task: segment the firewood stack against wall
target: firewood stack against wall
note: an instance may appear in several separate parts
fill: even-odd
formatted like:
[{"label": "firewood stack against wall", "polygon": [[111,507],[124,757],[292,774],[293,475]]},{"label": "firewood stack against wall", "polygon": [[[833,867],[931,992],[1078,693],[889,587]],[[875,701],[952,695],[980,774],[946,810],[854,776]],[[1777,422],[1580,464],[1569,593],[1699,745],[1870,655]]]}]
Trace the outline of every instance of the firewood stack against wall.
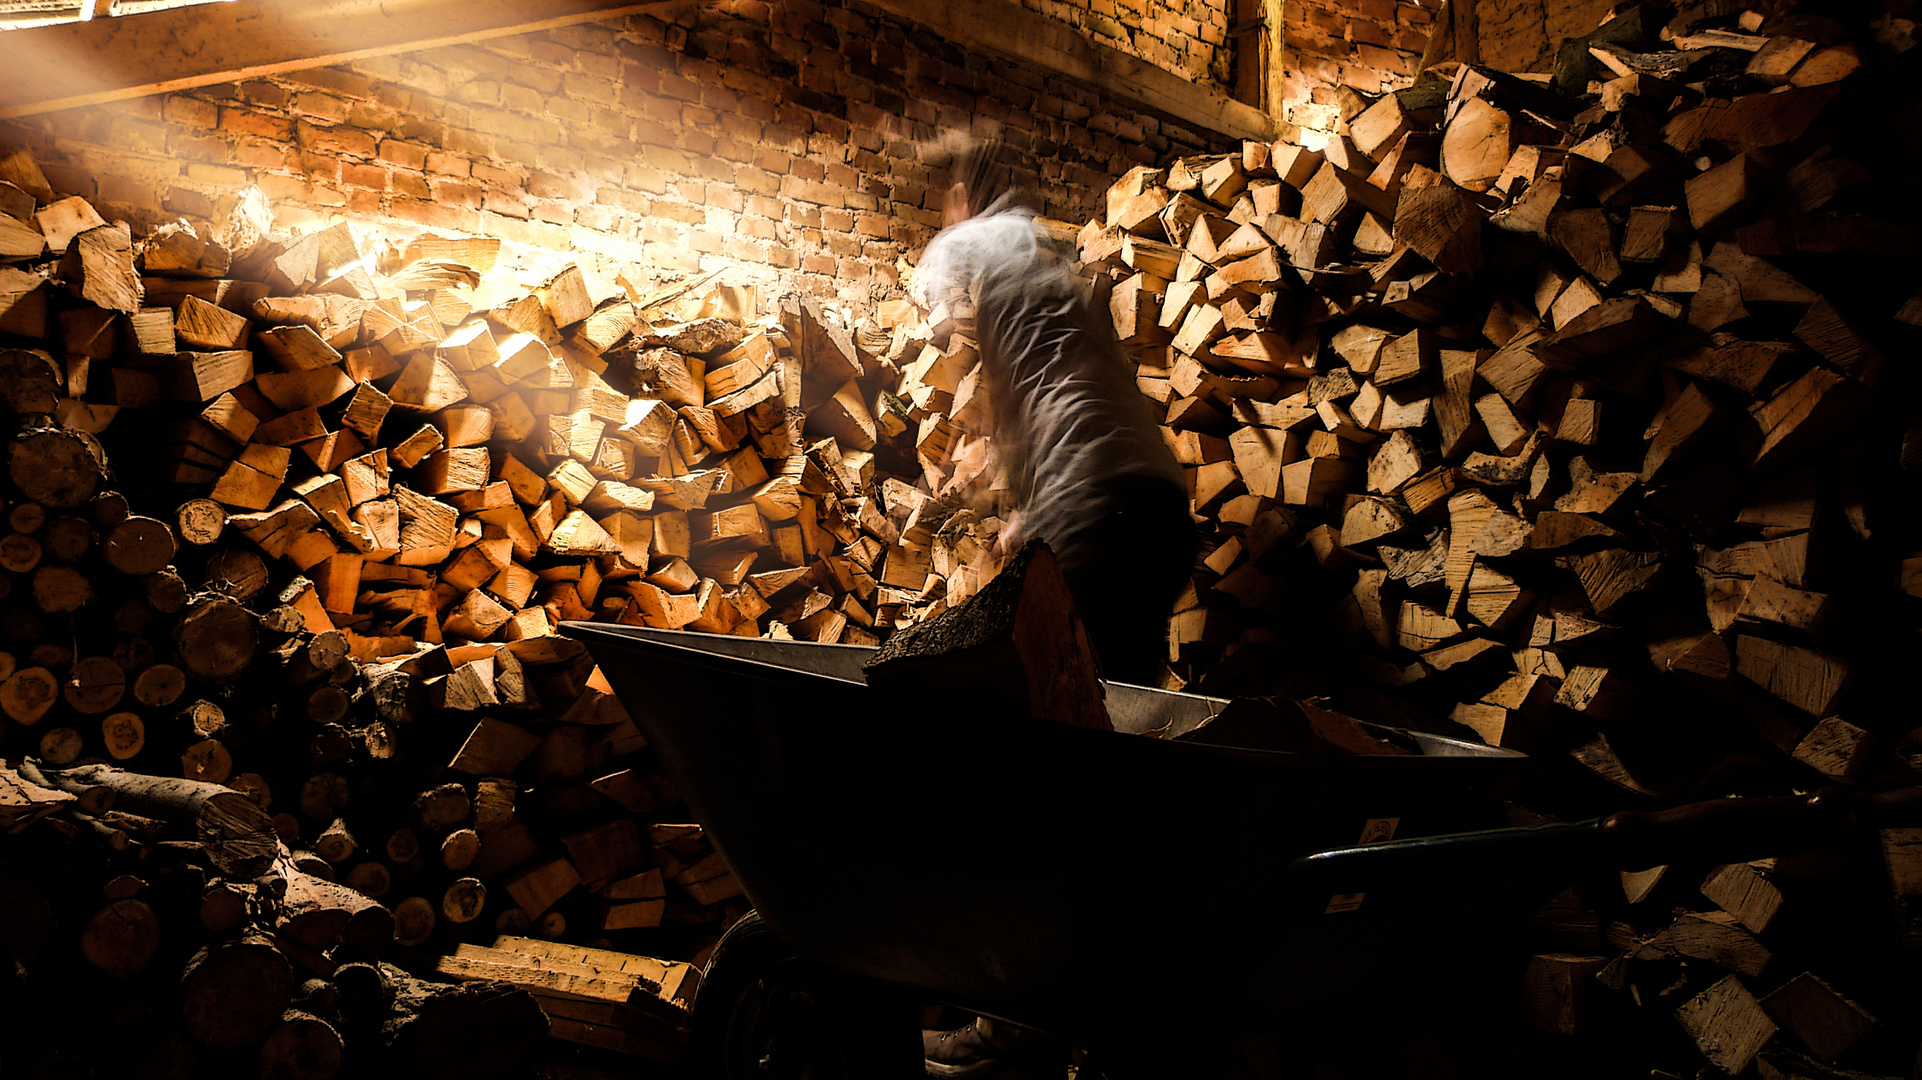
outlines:
[{"label": "firewood stack against wall", "polygon": [[[209,995],[265,978],[281,1008],[216,1035],[151,1016],[153,1053],[283,1054],[334,1038],[331,1060],[392,1056],[405,1011],[441,1001],[387,961],[479,983],[436,1007],[435,1039],[469,1031],[507,1069],[535,1042],[542,1008],[559,1036],[661,1060],[678,1059],[696,962],[743,906],[739,888],[645,752],[645,740],[580,646],[554,634],[560,620],[597,618],[673,629],[877,642],[877,540],[897,528],[878,496],[874,391],[885,372],[857,342],[848,313],[806,297],[776,303],[710,274],[594,295],[575,265],[515,289],[496,242],[423,236],[373,249],[343,223],[290,241],[267,240],[259,205],[248,201],[218,236],[182,223],[142,236],[48,190],[24,151],[0,169],[30,204],[9,250],[0,374],[9,420],[3,679],[10,813],[41,842],[130,872],[77,879],[70,904],[91,920],[32,934],[31,955],[83,956],[123,991],[189,969],[192,945],[240,964],[201,966]],[[618,943],[663,957],[653,975],[620,974],[592,947]],[[331,1006],[344,967],[375,1003]],[[301,979],[335,980],[320,1001],[302,1005]],[[457,961],[461,941],[493,952]]]},{"label": "firewood stack against wall", "polygon": [[[1722,795],[1913,784],[1921,739],[1896,684],[1913,651],[1922,533],[1917,527],[1915,375],[1901,361],[1922,326],[1922,277],[1913,265],[1915,213],[1898,192],[1914,155],[1877,117],[1917,115],[1910,39],[1810,15],[1707,17],[1693,9],[1665,27],[1639,11],[1567,46],[1552,78],[1447,63],[1376,99],[1344,91],[1342,133],[1320,149],[1250,141],[1240,154],[1190,157],[1124,175],[1074,244],[1188,473],[1205,554],[1171,627],[1172,685],[1221,694],[1325,695],[1353,716],[1485,740],[1536,755],[1535,779],[1511,810],[1518,825]],[[1571,889],[1528,918],[1537,952],[1522,979],[1527,1026],[1562,1033],[1626,1032],[1619,1003],[1633,999],[1651,1025],[1679,1025],[1718,1069],[1808,1077],[1879,1028],[1839,971],[1886,995],[1891,972],[1863,959],[1891,924],[1862,925],[1825,972],[1811,924],[1774,917],[1797,906],[1811,919],[1853,897],[1913,926],[1914,836],[1894,828],[1845,875],[1795,859],[1666,867]],[[989,488],[994,464],[972,385],[980,375],[964,310],[940,309],[899,322],[891,356],[928,491],[958,503]],[[947,550],[991,545],[993,535],[958,517]],[[941,599],[910,597],[909,617]]]},{"label": "firewood stack against wall", "polygon": [[[75,1068],[87,1027],[57,1006],[81,999],[127,1034],[114,1062],[154,1076],[217,1066],[317,1077],[388,1065],[489,1075],[527,1057],[543,1032],[660,1061],[678,1059],[698,964],[746,902],[597,668],[555,628],[567,618],[865,645],[962,604],[993,577],[1004,501],[971,310],[885,301],[864,312],[738,286],[725,273],[602,283],[560,261],[534,275],[498,242],[428,234],[374,241],[347,224],[276,238],[256,197],[219,228],[178,224],[139,233],[54,188],[24,151],[0,159],[0,405],[8,426],[0,569],[1,935],[49,1048],[0,1048],[0,1065]],[[1135,169],[1115,183],[1101,219],[1049,234],[1090,276],[1189,477],[1205,555],[1171,625],[1169,686],[1225,695],[1326,696],[1340,713],[1522,748],[1540,764],[1511,811],[1517,823],[1727,794],[1912,783],[1919,739],[1889,702],[1913,641],[1922,539],[1915,526],[1915,377],[1901,361],[1922,321],[1903,125],[1918,118],[1902,26],[1747,14],[1612,28],[1576,44],[1553,79],[1447,63],[1379,99],[1346,93],[1342,134],[1318,150],[1283,142]],[[1891,829],[1847,869],[1805,859],[1674,866],[1579,884],[1527,916],[1520,1025],[1567,1035],[1680,1029],[1700,1055],[1665,1067],[1816,1077],[1901,1056],[1886,970],[1922,890],[1918,835]],[[1894,921],[1839,917],[1867,893]],[[1817,929],[1847,933],[1847,956],[1825,956]]]}]

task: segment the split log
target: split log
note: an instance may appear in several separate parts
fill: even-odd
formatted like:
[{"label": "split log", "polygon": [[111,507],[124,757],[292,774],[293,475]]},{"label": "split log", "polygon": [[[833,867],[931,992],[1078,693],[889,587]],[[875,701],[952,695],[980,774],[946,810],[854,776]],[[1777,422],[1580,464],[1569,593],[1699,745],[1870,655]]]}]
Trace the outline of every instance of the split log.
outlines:
[{"label": "split log", "polygon": [[180,995],[182,1021],[188,1035],[197,1043],[216,1049],[252,1049],[267,1038],[278,1023],[298,985],[289,961],[267,938],[249,936],[203,948],[190,960],[183,973]]},{"label": "split log", "polygon": [[184,828],[202,845],[215,865],[226,873],[250,879],[270,866],[278,849],[268,814],[244,794],[216,784],[142,775],[100,764],[46,774],[56,787],[77,794],[99,788],[113,792],[115,806],[124,811],[154,817]]},{"label": "split log", "polygon": [[532,1061],[548,1031],[548,1022],[535,998],[523,989],[492,981],[456,985],[431,983],[412,978],[399,969],[383,964],[380,970],[391,990],[391,1016],[380,1024],[380,1040],[392,1068],[410,1073],[446,1069],[481,1080],[494,1080],[517,1074]]}]

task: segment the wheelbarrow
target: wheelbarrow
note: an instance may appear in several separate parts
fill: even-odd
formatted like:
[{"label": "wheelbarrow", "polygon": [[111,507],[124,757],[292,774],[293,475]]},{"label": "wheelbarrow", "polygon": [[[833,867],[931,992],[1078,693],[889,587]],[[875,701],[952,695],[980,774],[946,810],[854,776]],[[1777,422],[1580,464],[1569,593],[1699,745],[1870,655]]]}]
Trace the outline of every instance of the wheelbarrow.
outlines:
[{"label": "wheelbarrow", "polygon": [[717,945],[693,1011],[692,1061],[711,1076],[916,1076],[920,1059],[912,1001],[944,1003],[1090,1047],[1114,1074],[1195,1032],[1270,1030],[1313,1005],[1359,987],[1397,945],[1433,890],[1415,887],[1460,866],[1530,863],[1653,865],[1708,842],[1734,860],[1817,842],[1847,828],[1858,811],[1915,816],[1922,788],[1870,804],[1841,797],[1744,799],[1566,825],[1460,832],[1481,824],[1498,783],[1527,759],[1514,751],[1418,732],[1376,729],[1412,752],[1401,756],[1305,755],[1171,741],[1220,712],[1226,700],[1108,683],[1112,733],[995,714],[966,699],[881,700],[860,669],[874,649],[570,622],[562,632],[585,643],[754,907]]}]

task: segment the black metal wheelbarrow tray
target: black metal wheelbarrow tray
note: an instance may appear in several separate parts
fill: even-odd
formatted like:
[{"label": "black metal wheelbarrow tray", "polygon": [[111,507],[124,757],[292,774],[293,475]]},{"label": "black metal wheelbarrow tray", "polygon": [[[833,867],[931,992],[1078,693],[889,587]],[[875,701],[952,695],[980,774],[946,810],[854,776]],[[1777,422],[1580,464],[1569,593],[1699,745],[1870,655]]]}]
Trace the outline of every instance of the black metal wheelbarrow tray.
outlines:
[{"label": "black metal wheelbarrow tray", "polygon": [[1524,754],[1422,733],[1383,730],[1414,752],[1403,756],[1298,755],[1142,737],[1190,730],[1227,705],[1223,700],[1108,683],[1112,733],[993,714],[962,700],[885,700],[861,676],[872,648],[708,635],[604,624],[566,623],[563,632],[584,642],[755,908],[717,946],[694,1011],[694,1062],[714,1075],[916,1075],[914,1014],[886,1011],[887,988],[1042,1031],[1125,1062],[1148,1041],[1200,1030],[1271,1030],[1290,1016],[1359,984],[1397,944],[1423,889],[1394,887],[1449,868],[1542,860],[1649,866],[1707,842],[1740,859],[1755,837],[1790,847],[1833,831],[1861,808],[1844,799],[1744,799],[1566,825],[1453,833],[1481,822],[1491,793]]}]

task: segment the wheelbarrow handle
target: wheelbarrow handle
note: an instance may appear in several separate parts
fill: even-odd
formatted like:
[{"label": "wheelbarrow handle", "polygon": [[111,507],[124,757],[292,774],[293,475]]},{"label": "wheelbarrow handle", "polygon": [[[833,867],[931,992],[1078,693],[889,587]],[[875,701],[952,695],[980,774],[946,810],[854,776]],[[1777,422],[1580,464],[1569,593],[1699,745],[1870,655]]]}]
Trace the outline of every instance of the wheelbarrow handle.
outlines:
[{"label": "wheelbarrow handle", "polygon": [[1807,795],[1729,798],[1689,804],[1659,811],[1625,811],[1601,819],[1600,830],[1618,868],[1641,869],[1692,854],[1706,854],[1725,862],[1743,861],[1791,851],[1830,847],[1846,842],[1861,830],[1922,823],[1922,785],[1878,793],[1859,793],[1842,787],[1825,787]]},{"label": "wheelbarrow handle", "polygon": [[1584,821],[1450,834],[1321,851],[1293,859],[1287,869],[1290,887],[1310,892],[1353,892],[1397,880],[1513,867],[1536,872],[1600,866],[1625,870],[1643,869],[1692,855],[1732,863],[1788,852],[1836,846],[1850,841],[1860,830],[1922,824],[1922,785],[1883,793],[1863,794],[1832,786],[1804,796],[1744,797],[1706,801],[1658,811],[1630,811]]}]

